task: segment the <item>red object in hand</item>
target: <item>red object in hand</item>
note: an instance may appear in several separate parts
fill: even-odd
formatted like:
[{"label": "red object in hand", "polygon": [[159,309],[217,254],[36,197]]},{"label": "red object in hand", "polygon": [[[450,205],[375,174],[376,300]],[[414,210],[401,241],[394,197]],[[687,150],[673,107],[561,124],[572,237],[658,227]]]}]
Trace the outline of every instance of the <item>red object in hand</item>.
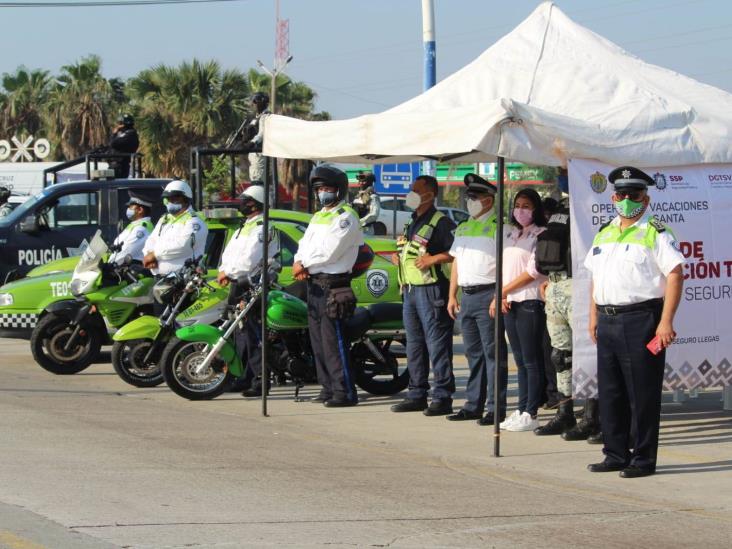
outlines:
[{"label": "red object in hand", "polygon": [[660,339],[660,336],[656,335],[646,346],[652,354],[657,355],[663,350],[663,346]]}]

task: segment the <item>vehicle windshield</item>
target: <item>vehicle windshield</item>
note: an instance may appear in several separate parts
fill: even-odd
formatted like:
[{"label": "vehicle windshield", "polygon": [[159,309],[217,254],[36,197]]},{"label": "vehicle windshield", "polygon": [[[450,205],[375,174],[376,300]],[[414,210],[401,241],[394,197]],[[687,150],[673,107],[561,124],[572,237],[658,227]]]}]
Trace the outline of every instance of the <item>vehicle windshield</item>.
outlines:
[{"label": "vehicle windshield", "polygon": [[44,189],[44,190],[33,196],[17,207],[5,217],[0,217],[0,226],[7,226],[14,225],[19,220],[24,218],[27,214],[31,212],[38,202],[47,196],[49,189]]},{"label": "vehicle windshield", "polygon": [[76,274],[99,269],[99,264],[108,250],[108,246],[102,237],[101,231],[97,231],[89,244],[84,250],[74,272]]}]

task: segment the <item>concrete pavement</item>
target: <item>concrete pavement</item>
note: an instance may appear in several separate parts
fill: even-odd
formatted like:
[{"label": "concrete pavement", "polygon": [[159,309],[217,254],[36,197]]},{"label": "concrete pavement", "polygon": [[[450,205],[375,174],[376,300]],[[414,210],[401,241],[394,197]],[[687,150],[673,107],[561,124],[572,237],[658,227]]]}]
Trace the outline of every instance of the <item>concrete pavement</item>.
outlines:
[{"label": "concrete pavement", "polygon": [[[684,404],[665,403],[658,475],[636,480],[587,473],[585,464],[601,459],[599,447],[525,433],[506,433],[501,437],[503,458],[491,458],[492,430],[470,422],[457,424],[419,414],[392,414],[387,408],[399,398],[365,397],[356,409],[327,409],[317,404],[293,402],[291,388],[276,388],[270,403],[271,418],[259,416],[260,404],[231,394],[210,402],[187,402],[163,387],[144,390],[130,387],[117,378],[109,364],[96,365],[76,376],[56,377],[42,370],[32,361],[26,341],[0,340],[0,547],[264,547],[268,546],[513,547],[664,547],[687,546],[728,547],[732,532],[732,414],[720,410],[719,393],[709,392]],[[457,359],[458,388],[465,385],[465,360]]]}]

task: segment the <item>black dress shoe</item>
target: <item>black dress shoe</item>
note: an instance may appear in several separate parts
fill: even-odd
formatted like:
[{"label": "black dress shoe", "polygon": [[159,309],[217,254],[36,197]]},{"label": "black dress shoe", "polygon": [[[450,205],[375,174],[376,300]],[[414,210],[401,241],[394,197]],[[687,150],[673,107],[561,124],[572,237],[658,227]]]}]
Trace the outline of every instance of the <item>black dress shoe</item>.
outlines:
[{"label": "black dress shoe", "polygon": [[481,418],[481,414],[476,412],[469,411],[464,409],[460,409],[457,413],[452,415],[448,415],[446,419],[450,421],[455,421],[476,420]]},{"label": "black dress shoe", "polygon": [[321,392],[316,397],[312,397],[309,402],[315,403],[319,403],[321,404],[332,398],[332,395],[328,395]]},{"label": "black dress shoe", "polygon": [[335,408],[344,407],[350,407],[355,406],[359,403],[356,401],[344,399],[338,399],[332,398],[325,401],[324,404],[325,407],[331,407]]},{"label": "black dress shoe", "polygon": [[655,469],[651,468],[643,467],[639,467],[634,465],[630,465],[623,469],[619,472],[619,476],[623,478],[638,478],[648,476],[655,474]]},{"label": "black dress shoe", "polygon": [[441,416],[451,414],[453,413],[452,400],[446,401],[432,401],[429,406],[422,412],[426,416]]},{"label": "black dress shoe", "polygon": [[586,468],[591,472],[599,473],[606,472],[614,472],[621,471],[626,469],[627,465],[620,463],[615,463],[604,461],[599,463],[589,464]]},{"label": "black dress shoe", "polygon": [[[487,426],[494,425],[495,419],[494,412],[487,412],[484,417],[477,420],[477,423],[482,426]],[[500,414],[498,422],[503,422],[505,419],[505,413]]]},{"label": "black dress shoe", "polygon": [[400,413],[403,412],[417,412],[425,410],[428,406],[427,399],[410,399],[406,398],[401,402],[390,407],[392,412]]},{"label": "black dress shoe", "polygon": [[242,392],[242,396],[249,398],[254,398],[263,396],[262,395],[262,390],[261,386],[256,386],[251,388],[243,390]]},{"label": "black dress shoe", "polygon": [[603,438],[602,433],[603,432],[599,431],[595,433],[594,433],[589,436],[588,435],[587,442],[589,444],[603,444]]}]

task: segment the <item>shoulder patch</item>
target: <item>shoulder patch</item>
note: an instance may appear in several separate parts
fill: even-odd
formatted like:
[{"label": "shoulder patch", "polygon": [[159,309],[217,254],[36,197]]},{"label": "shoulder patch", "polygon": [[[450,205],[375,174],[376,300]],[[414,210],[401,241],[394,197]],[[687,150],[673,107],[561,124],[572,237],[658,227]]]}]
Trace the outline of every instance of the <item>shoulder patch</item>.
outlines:
[{"label": "shoulder patch", "polygon": [[196,232],[200,231],[201,227],[201,224],[197,222],[195,222],[192,224],[192,228],[194,232]]},{"label": "shoulder patch", "polygon": [[136,234],[136,238],[139,239],[140,239],[144,238],[145,234],[145,231],[139,230],[138,230]]},{"label": "shoulder patch", "polygon": [[659,220],[654,217],[649,220],[649,224],[659,233],[665,232],[666,231],[666,227]]},{"label": "shoulder patch", "polygon": [[350,226],[351,225],[351,221],[349,217],[345,217],[339,221],[339,227],[344,229]]}]

